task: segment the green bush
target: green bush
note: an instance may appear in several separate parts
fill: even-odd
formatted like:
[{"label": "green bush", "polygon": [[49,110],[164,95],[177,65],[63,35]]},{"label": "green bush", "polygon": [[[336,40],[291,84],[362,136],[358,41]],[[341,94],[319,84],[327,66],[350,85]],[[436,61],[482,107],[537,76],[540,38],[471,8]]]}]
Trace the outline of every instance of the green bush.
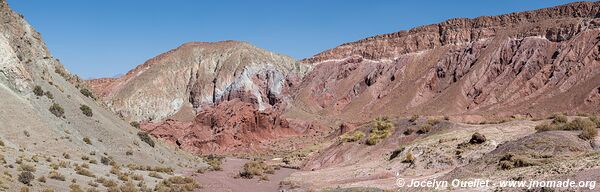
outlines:
[{"label": "green bush", "polygon": [[90,98],[94,98],[94,96],[92,92],[88,89],[86,88],[82,88],[80,91],[83,95]]},{"label": "green bush", "polygon": [[354,142],[362,140],[365,136],[365,133],[361,132],[363,131],[354,131],[352,134],[348,133],[342,135],[341,138],[344,142]]},{"label": "green bush", "polygon": [[391,135],[391,132],[394,126],[392,122],[386,117],[379,117],[374,120],[372,124],[373,124],[373,127],[372,127],[368,138],[366,144],[369,145],[373,145],[377,144],[380,140],[386,138]]},{"label": "green bush", "polygon": [[33,90],[33,93],[37,96],[43,96],[44,94],[44,92],[42,88],[40,87],[42,86],[36,85]]},{"label": "green bush", "polygon": [[93,116],[93,112],[91,108],[89,106],[85,105],[81,105],[80,108],[80,109],[84,115],[89,116],[87,117],[91,117]]},{"label": "green bush", "polygon": [[138,132],[138,134],[137,134],[140,139],[152,147],[156,146],[155,145],[155,144],[151,137],[148,133],[144,132]]},{"label": "green bush", "polygon": [[53,104],[49,109],[49,111],[57,117],[62,117],[64,114],[64,109],[57,103],[53,103]]}]

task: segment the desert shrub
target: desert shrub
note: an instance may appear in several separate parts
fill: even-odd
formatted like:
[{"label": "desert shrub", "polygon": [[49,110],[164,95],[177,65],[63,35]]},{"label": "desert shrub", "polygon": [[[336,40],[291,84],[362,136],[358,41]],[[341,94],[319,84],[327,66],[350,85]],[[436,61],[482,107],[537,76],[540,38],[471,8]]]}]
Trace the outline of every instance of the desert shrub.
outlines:
[{"label": "desert shrub", "polygon": [[502,156],[499,161],[499,169],[504,170],[505,170],[522,167],[536,166],[540,164],[533,161],[528,158],[520,156],[509,154],[505,154],[507,155]]},{"label": "desert shrub", "polygon": [[431,131],[433,126],[430,124],[426,124],[428,123],[424,124],[423,124],[419,126],[417,133],[419,134],[423,134],[427,133]]},{"label": "desert shrub", "polygon": [[213,155],[209,155],[209,156],[204,157],[204,159],[210,167],[210,170],[213,171],[220,171],[222,170],[221,166],[222,164],[222,160],[225,158],[223,157]]},{"label": "desert shrub", "polygon": [[49,109],[49,111],[57,117],[62,117],[64,114],[64,109],[57,103],[53,103],[53,104]]},{"label": "desert shrub", "polygon": [[94,98],[93,94],[90,90],[86,88],[82,88],[80,91],[83,95],[90,98]]},{"label": "desert shrub", "polygon": [[427,123],[428,124],[432,125],[432,126],[436,125],[440,123],[440,120],[436,118],[428,118]]},{"label": "desert shrub", "polygon": [[46,183],[46,179],[45,176],[42,176],[38,178],[37,181],[42,183]]},{"label": "desert shrub", "polygon": [[274,170],[272,166],[268,165],[263,161],[249,161],[244,164],[242,171],[239,172],[239,176],[243,178],[251,179],[255,176],[262,176],[265,174],[273,174]]},{"label": "desert shrub", "polygon": [[377,144],[380,140],[386,138],[391,135],[391,132],[394,126],[392,122],[386,117],[379,117],[374,120],[372,124],[373,124],[368,138],[366,143],[368,144],[366,145],[373,145]]},{"label": "desert shrub", "polygon": [[129,156],[133,155],[133,151],[129,150],[127,152],[126,150],[126,155]]},{"label": "desert shrub", "polygon": [[84,137],[83,140],[86,144],[91,145],[92,145],[92,141],[87,137]]},{"label": "desert shrub", "polygon": [[349,133],[343,134],[341,137],[342,141],[347,142],[354,142],[362,140],[365,136],[365,133],[357,130],[357,131],[352,132],[351,134]]},{"label": "desert shrub", "polygon": [[84,115],[89,116],[87,117],[92,117],[93,115],[92,109],[88,106],[86,105],[82,105],[81,104],[80,109]]},{"label": "desert shrub", "polygon": [[415,114],[416,115],[411,116],[411,119],[410,117],[409,122],[414,122],[419,119],[420,116]]},{"label": "desert shrub", "polygon": [[35,172],[36,170],[36,168],[34,166],[27,164],[24,163],[20,165],[20,169],[23,171],[30,172]]},{"label": "desert shrub", "polygon": [[130,122],[130,124],[131,126],[139,129],[140,127],[140,123],[135,121],[134,121]]},{"label": "desert shrub", "polygon": [[0,146],[5,146],[4,142],[1,140],[0,141]]},{"label": "desert shrub", "polygon": [[148,175],[148,176],[160,179],[162,179],[162,177],[159,173],[155,172],[150,172]]},{"label": "desert shrub", "polygon": [[103,156],[101,156],[101,160],[100,158],[102,164],[107,165],[111,164],[112,160],[110,158]]},{"label": "desert shrub", "polygon": [[139,191],[134,184],[130,181],[128,182],[127,182],[119,187],[120,191],[121,192],[139,192]]},{"label": "desert shrub", "polygon": [[555,114],[550,117],[553,119],[553,124],[558,124],[565,123],[569,120],[568,119],[565,115],[561,114]]},{"label": "desert shrub", "polygon": [[591,140],[597,136],[598,135],[598,131],[596,127],[590,126],[586,127],[584,127],[582,133],[578,136],[581,138],[585,140]]},{"label": "desert shrub", "polygon": [[595,128],[596,126],[596,124],[590,120],[586,118],[577,118],[572,121],[564,125],[562,129],[565,130],[582,130],[586,128]]},{"label": "desert shrub", "polygon": [[477,132],[473,134],[469,142],[471,144],[480,144],[486,142],[486,137],[483,135]]},{"label": "desert shrub", "polygon": [[72,184],[69,186],[70,192],[84,192],[83,188],[82,190],[81,187],[78,185],[76,184]]},{"label": "desert shrub", "polygon": [[561,127],[557,126],[559,125],[547,123],[544,123],[540,124],[536,126],[535,125],[535,129],[537,132],[552,131],[557,130]]},{"label": "desert shrub", "polygon": [[594,116],[590,116],[589,119],[593,122],[595,123],[597,128],[600,128],[600,119],[598,117]]},{"label": "desert shrub", "polygon": [[410,128],[408,128],[402,133],[405,135],[410,135],[416,131],[414,129],[409,127]]},{"label": "desert shrub", "polygon": [[394,159],[404,151],[405,149],[406,148],[402,147],[400,148],[399,148],[393,151],[390,156],[388,160],[390,160],[390,161]]},{"label": "desert shrub", "polygon": [[61,181],[65,181],[66,179],[64,178],[66,177],[56,171],[50,171],[49,176],[48,174],[48,178]]},{"label": "desert shrub", "polygon": [[42,86],[36,85],[33,90],[33,93],[37,96],[43,96],[44,94],[44,92],[42,88],[40,87]]},{"label": "desert shrub", "polygon": [[145,132],[138,132],[138,136],[142,141],[146,143],[152,147],[156,146],[155,145],[154,141],[153,140],[149,134]]},{"label": "desert shrub", "polygon": [[96,182],[101,184],[105,187],[108,188],[112,188],[117,186],[117,183],[114,181],[110,179],[106,179],[106,178],[101,177],[95,180]]},{"label": "desert shrub", "polygon": [[80,175],[83,175],[89,177],[95,177],[95,175],[90,171],[84,167],[80,166],[76,166],[75,169],[76,173]]},{"label": "desert shrub", "polygon": [[157,184],[154,190],[155,191],[176,191],[181,192],[188,191],[192,191],[200,187],[195,181],[194,179],[187,177],[179,176],[175,176],[164,180]]},{"label": "desert shrub", "polygon": [[416,159],[411,152],[409,152],[405,155],[405,159],[401,162],[406,163],[414,164]]},{"label": "desert shrub", "polygon": [[34,178],[35,177],[32,172],[28,171],[22,171],[18,176],[18,181],[24,184],[29,185]]},{"label": "desert shrub", "polygon": [[145,180],[144,179],[144,177],[142,175],[138,174],[132,174],[131,178],[134,180],[139,181]]},{"label": "desert shrub", "polygon": [[47,91],[44,93],[47,98],[50,99],[54,99],[53,94],[51,92]]}]

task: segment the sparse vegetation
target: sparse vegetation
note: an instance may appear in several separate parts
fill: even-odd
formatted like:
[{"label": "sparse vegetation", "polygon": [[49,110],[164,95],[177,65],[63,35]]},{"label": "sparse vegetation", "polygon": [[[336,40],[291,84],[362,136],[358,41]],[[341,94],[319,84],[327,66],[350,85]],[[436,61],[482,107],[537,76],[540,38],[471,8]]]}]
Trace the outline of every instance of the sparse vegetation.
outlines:
[{"label": "sparse vegetation", "polygon": [[407,152],[409,153],[406,153],[405,159],[401,162],[406,163],[414,164],[416,159],[411,152]]},{"label": "sparse vegetation", "polygon": [[365,136],[365,133],[361,131],[358,130],[351,133],[346,133],[339,137],[345,142],[354,142],[362,140]]},{"label": "sparse vegetation", "polygon": [[75,169],[76,173],[80,175],[83,175],[89,177],[95,177],[95,175],[90,171],[86,168],[82,166],[76,166]]},{"label": "sparse vegetation", "polygon": [[56,171],[50,171],[50,174],[49,172],[48,178],[60,181],[65,181],[66,179],[64,178],[66,177]]},{"label": "sparse vegetation", "polygon": [[515,168],[523,167],[536,166],[539,164],[525,157],[515,155],[511,154],[507,154],[500,158],[499,163],[499,169],[503,170],[507,170]]},{"label": "sparse vegetation", "polygon": [[82,104],[80,107],[80,109],[84,115],[89,116],[87,117],[91,117],[93,116],[93,112],[91,108],[89,106],[85,105]]},{"label": "sparse vegetation", "polygon": [[50,99],[54,99],[53,94],[51,92],[47,91],[44,93],[47,98]]},{"label": "sparse vegetation", "polygon": [[94,98],[94,96],[92,92],[88,89],[86,88],[82,88],[80,91],[83,95],[90,98]]},{"label": "sparse vegetation", "polygon": [[222,160],[225,158],[223,157],[213,155],[209,155],[209,156],[204,157],[204,159],[210,167],[209,170],[214,171],[220,171],[222,170],[221,166],[222,164]]},{"label": "sparse vegetation", "polygon": [[86,144],[91,145],[92,145],[92,141],[87,137],[84,137],[83,140]]},{"label": "sparse vegetation", "polygon": [[35,177],[32,172],[28,171],[24,171],[20,173],[18,177],[18,181],[24,184],[29,185],[34,178]]},{"label": "sparse vegetation", "polygon": [[64,113],[64,109],[57,103],[53,103],[51,107],[50,106],[49,111],[57,117],[63,117]]},{"label": "sparse vegetation", "polygon": [[33,90],[33,93],[37,96],[43,96],[44,94],[44,92],[42,88],[40,87],[42,86],[36,85]]},{"label": "sparse vegetation", "polygon": [[591,140],[595,138],[598,134],[598,129],[596,127],[592,126],[587,126],[583,128],[582,133],[578,136],[582,139],[587,140]]},{"label": "sparse vegetation", "polygon": [[138,132],[138,136],[142,141],[146,143],[152,147],[156,146],[155,145],[154,141],[153,140],[149,134],[145,132]]},{"label": "sparse vegetation", "polygon": [[420,116],[415,114],[416,115],[411,116],[411,119],[410,117],[409,122],[413,122],[413,123],[417,121],[418,120]]},{"label": "sparse vegetation", "polygon": [[154,190],[155,191],[176,191],[180,192],[187,191],[192,191],[195,189],[200,187],[192,178],[180,176],[175,176],[164,180],[157,184]]},{"label": "sparse vegetation", "polygon": [[239,172],[239,176],[243,178],[251,179],[255,176],[262,176],[266,174],[274,174],[274,169],[272,166],[268,165],[263,161],[259,161],[255,160],[254,161],[250,161],[245,163],[243,167],[242,171]]},{"label": "sparse vegetation", "polygon": [[105,165],[107,165],[111,164],[112,161],[113,163],[112,159],[108,158],[109,157],[102,156],[101,159],[101,163]]},{"label": "sparse vegetation", "polygon": [[420,125],[417,131],[418,134],[422,134],[429,133],[432,129],[433,126],[430,124],[426,123],[421,125]]},{"label": "sparse vegetation", "polygon": [[133,121],[131,122],[130,123],[131,126],[139,129],[140,127],[140,126],[139,122]]},{"label": "sparse vegetation", "polygon": [[391,132],[394,126],[392,122],[386,117],[378,117],[380,118],[376,118],[373,122],[373,127],[372,127],[368,138],[366,144],[369,145],[374,145],[378,143],[381,139],[384,139],[391,135]]},{"label": "sparse vegetation", "polygon": [[553,119],[553,122],[551,123],[556,124],[567,123],[568,119],[565,115],[561,114],[555,114],[551,116],[551,119]]}]

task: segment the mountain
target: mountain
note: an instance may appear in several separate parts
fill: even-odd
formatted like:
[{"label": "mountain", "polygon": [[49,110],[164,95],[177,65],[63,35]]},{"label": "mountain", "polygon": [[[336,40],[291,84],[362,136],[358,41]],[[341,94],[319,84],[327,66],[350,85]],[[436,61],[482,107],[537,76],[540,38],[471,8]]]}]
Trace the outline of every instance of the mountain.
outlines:
[{"label": "mountain", "polygon": [[107,101],[108,106],[123,117],[136,121],[151,121],[158,122],[167,118],[178,117],[188,120],[205,106],[209,106],[224,100],[230,100],[234,98],[245,99],[256,104],[259,109],[264,109],[276,103],[287,89],[287,87],[303,75],[307,69],[307,65],[302,66],[290,57],[269,52],[246,43],[237,41],[225,41],[213,43],[197,42],[188,43],[151,59],[122,76],[118,78],[105,78],[88,81],[95,93]]},{"label": "mountain", "polygon": [[599,38],[599,2],[581,2],[556,7],[496,16],[485,16],[472,19],[461,18],[448,20],[438,24],[427,25],[404,31],[370,37],[359,41],[344,44],[301,61],[315,66],[294,92],[296,105],[310,112],[352,121],[363,121],[380,115],[397,114],[408,116],[414,114],[455,116],[459,118],[474,117],[503,117],[517,114],[538,117],[557,112],[599,112],[600,97]]},{"label": "mountain", "polygon": [[151,59],[120,77],[96,79],[87,82],[114,112],[125,118],[142,123],[141,128],[182,148],[199,153],[208,153],[246,150],[253,151],[261,150],[257,143],[282,136],[297,135],[305,130],[296,126],[292,129],[288,120],[280,116],[288,101],[290,88],[296,84],[312,66],[300,64],[290,57],[269,52],[244,42],[234,41],[213,42],[215,43],[201,42],[188,43]]},{"label": "mountain", "polygon": [[[88,189],[87,183],[102,178],[110,180],[115,186],[94,184],[99,191],[124,185],[126,180],[118,180],[116,175],[110,173],[111,165],[118,167],[130,164],[129,168],[121,167],[119,171],[143,175],[146,179],[147,188],[156,186],[163,179],[151,179],[147,175],[152,170],[159,170],[165,179],[180,173],[164,170],[171,170],[207,166],[204,162],[196,157],[150,137],[138,137],[138,130],[116,116],[110,111],[104,109],[87,88],[82,80],[68,72],[58,60],[51,55],[41,37],[25,20],[23,16],[12,11],[5,0],[0,2],[0,98],[0,161],[1,165],[0,170],[5,173],[0,178],[0,191],[17,191],[23,187],[31,187],[33,191],[40,191],[44,188],[50,188],[60,191],[67,191],[72,183],[76,182]],[[32,178],[48,177],[48,182],[28,181]]]},{"label": "mountain", "polygon": [[[341,45],[300,61],[314,67],[292,91],[292,101],[286,115],[295,117],[299,113],[318,114],[321,119],[337,122],[339,129],[329,137],[332,143],[309,155],[299,171],[288,177],[283,183],[315,190],[337,189],[341,191],[385,189],[407,191],[429,191],[433,188],[409,188],[398,186],[397,181],[442,181],[488,179],[492,182],[518,180],[526,181],[555,180],[597,180],[600,176],[599,137],[586,139],[581,129],[597,132],[600,125],[597,115],[600,111],[600,2],[578,2],[555,7],[495,16],[485,16],[472,19],[460,18],[389,34],[380,35]],[[518,190],[495,186],[477,187],[442,187],[435,190],[471,191],[476,190],[491,191]],[[577,127],[575,131],[568,126]]]},{"label": "mountain", "polygon": [[[398,190],[397,179],[471,179],[470,175],[493,180],[520,180],[563,179],[568,175],[580,175],[578,179],[599,178],[600,138],[592,135],[600,125],[597,115],[600,111],[600,2],[578,2],[550,8],[493,16],[452,19],[440,23],[373,37],[345,44],[299,61],[236,41],[187,43],[175,49],[151,59],[121,77],[85,81],[111,110],[128,121],[141,122],[140,129],[194,154],[221,154],[268,158],[268,163],[299,169],[281,182],[280,189],[295,188],[308,191],[332,189],[346,191],[368,188]],[[228,181],[221,182],[234,188],[244,188]],[[504,190],[497,187],[487,187],[480,190]]]}]

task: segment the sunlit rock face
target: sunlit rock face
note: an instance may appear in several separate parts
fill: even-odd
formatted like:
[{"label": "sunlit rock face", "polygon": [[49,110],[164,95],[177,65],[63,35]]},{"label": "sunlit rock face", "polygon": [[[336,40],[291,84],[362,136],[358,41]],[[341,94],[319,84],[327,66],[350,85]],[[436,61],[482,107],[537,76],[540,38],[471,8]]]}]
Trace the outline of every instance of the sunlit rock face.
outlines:
[{"label": "sunlit rock face", "polygon": [[300,65],[292,58],[266,51],[243,42],[233,41],[222,41],[224,42],[206,43],[198,42],[188,43],[156,57],[137,67],[122,77],[90,80],[89,83],[97,94],[103,98],[111,109],[122,116],[135,121],[147,121],[158,122],[168,117],[174,117],[183,118],[188,120],[205,107],[236,98],[253,104],[260,110],[272,107],[284,99],[283,94],[288,91],[289,86],[298,81],[310,67],[306,65]]}]

